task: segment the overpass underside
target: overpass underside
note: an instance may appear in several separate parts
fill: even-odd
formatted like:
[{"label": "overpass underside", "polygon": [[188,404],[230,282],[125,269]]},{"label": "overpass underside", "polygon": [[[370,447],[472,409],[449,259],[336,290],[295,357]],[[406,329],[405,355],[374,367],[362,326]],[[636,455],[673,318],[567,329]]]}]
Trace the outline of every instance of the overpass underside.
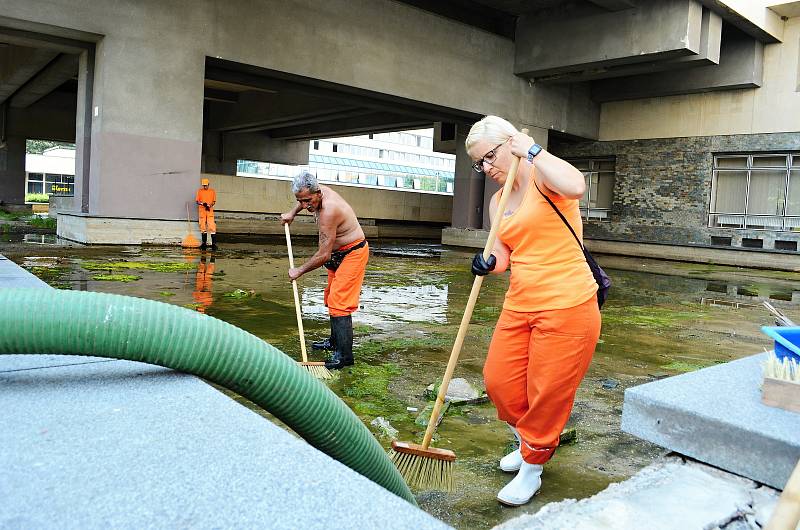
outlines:
[{"label": "overpass underside", "polygon": [[[240,217],[252,213],[253,224],[290,206],[292,197],[257,200],[262,188],[235,178],[237,159],[296,165],[308,164],[308,140],[429,127],[435,127],[434,150],[456,154],[455,188],[451,203],[428,201],[417,222],[480,230],[488,224],[486,204],[496,188],[473,170],[462,143],[471,124],[483,114],[497,114],[529,129],[540,144],[583,165],[594,194],[586,199],[586,232],[589,237],[674,245],[710,245],[733,230],[732,245],[756,238],[746,220],[738,228],[710,220],[715,215],[716,153],[739,153],[749,158],[744,170],[751,176],[754,151],[785,156],[787,188],[799,149],[797,113],[770,111],[767,101],[780,97],[788,111],[799,109],[796,81],[786,75],[797,55],[797,1],[773,9],[743,10],[737,2],[716,0],[549,0],[345,1],[284,3],[210,0],[191,5],[133,0],[100,6],[85,0],[5,0],[0,18],[0,198],[6,205],[24,202],[24,144],[28,138],[76,142],[75,195],[56,200],[61,236],[88,243],[177,242],[185,235],[186,205],[192,201],[200,174],[224,175],[219,208]],[[370,222],[413,221],[408,215],[381,213],[380,205],[394,202],[396,190],[370,196]],[[764,237],[764,249],[798,240],[791,229]],[[591,170],[610,161],[613,169]]]}]

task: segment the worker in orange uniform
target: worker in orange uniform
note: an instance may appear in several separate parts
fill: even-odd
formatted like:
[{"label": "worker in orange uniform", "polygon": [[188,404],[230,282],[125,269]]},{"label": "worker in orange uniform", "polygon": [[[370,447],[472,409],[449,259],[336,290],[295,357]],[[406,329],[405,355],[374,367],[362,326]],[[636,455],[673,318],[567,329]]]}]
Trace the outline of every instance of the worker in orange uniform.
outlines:
[{"label": "worker in orange uniform", "polygon": [[352,314],[357,309],[369,254],[369,249],[364,233],[352,208],[341,196],[329,187],[319,185],[315,176],[307,172],[302,172],[293,179],[292,189],[298,204],[290,211],[281,215],[282,224],[290,224],[301,210],[305,209],[314,215],[319,227],[319,247],[315,254],[300,266],[288,270],[289,280],[295,280],[304,274],[323,266],[328,269],[328,279],[323,301],[327,307],[330,318],[331,333],[329,338],[313,344],[314,349],[333,349],[332,357],[324,364],[329,369],[340,369],[354,364]]},{"label": "worker in orange uniform", "polygon": [[201,188],[198,189],[196,195],[196,203],[198,206],[198,217],[202,240],[200,248],[205,250],[209,245],[211,249],[217,249],[215,237],[216,227],[213,208],[216,201],[216,194],[215,190],[209,187],[209,179],[201,178]]},{"label": "worker in orange uniform", "polygon": [[201,255],[196,274],[195,281],[195,289],[192,294],[193,298],[197,304],[197,311],[205,314],[207,309],[211,306],[213,302],[212,289],[213,275],[215,268],[215,261],[213,255],[207,263],[205,255]]},{"label": "worker in orange uniform", "polygon": [[514,156],[521,158],[513,187],[504,212],[497,212],[500,191],[490,201],[490,216],[493,223],[502,218],[495,245],[487,261],[478,252],[471,267],[474,275],[503,274],[511,264],[510,284],[489,348],[484,368],[484,376],[487,393],[496,406],[499,419],[507,422],[519,443],[518,449],[500,460],[500,469],[518,474],[496,496],[502,504],[517,506],[527,503],[540,488],[542,467],[554,454],[561,433],[570,416],[576,391],[590,364],[600,332],[601,322],[597,297],[597,285],[581,248],[565,224],[544,196],[549,198],[582,240],[582,225],[578,203],[586,188],[583,174],[572,165],[546,151],[529,136],[520,132],[509,122],[496,116],[487,116],[472,126],[466,140],[466,148],[475,169],[500,185],[504,184]]}]

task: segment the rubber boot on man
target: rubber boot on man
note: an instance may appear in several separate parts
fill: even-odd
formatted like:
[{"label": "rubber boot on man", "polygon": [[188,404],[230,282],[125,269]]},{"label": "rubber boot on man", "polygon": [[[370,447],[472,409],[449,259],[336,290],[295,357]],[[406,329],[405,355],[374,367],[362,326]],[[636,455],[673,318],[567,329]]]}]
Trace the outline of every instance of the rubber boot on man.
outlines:
[{"label": "rubber boot on man", "polygon": [[340,369],[354,364],[353,351],[353,339],[352,316],[349,315],[345,316],[331,316],[331,343],[333,347],[333,352],[330,359],[325,362],[325,367],[329,369]]}]

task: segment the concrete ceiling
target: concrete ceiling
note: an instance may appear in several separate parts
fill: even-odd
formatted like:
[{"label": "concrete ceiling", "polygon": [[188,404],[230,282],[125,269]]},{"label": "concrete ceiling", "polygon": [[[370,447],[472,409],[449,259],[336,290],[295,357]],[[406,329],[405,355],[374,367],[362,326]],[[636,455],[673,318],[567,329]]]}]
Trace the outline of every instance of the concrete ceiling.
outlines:
[{"label": "concrete ceiling", "polygon": [[53,49],[23,46],[0,41],[0,104],[8,102],[12,108],[26,108],[78,76],[78,55],[63,53]]},{"label": "concrete ceiling", "polygon": [[215,59],[208,58],[206,67],[204,125],[205,130],[229,133],[260,133],[276,139],[289,140],[301,140],[408,129],[432,126],[435,121],[473,122],[478,116],[448,109],[325,82]]}]

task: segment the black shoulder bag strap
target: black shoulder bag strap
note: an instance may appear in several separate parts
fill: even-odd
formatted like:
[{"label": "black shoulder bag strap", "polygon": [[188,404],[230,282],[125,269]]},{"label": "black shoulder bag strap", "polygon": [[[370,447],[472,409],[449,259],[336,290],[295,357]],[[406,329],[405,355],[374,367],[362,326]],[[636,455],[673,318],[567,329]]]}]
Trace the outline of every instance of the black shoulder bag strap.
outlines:
[{"label": "black shoulder bag strap", "polygon": [[601,309],[608,295],[608,291],[611,285],[611,281],[608,276],[596,262],[577,236],[570,224],[563,215],[550,198],[539,189],[534,176],[534,184],[539,192],[547,201],[553,209],[558,215],[570,231],[581,249],[591,272],[598,286],[597,297],[598,305]]}]

